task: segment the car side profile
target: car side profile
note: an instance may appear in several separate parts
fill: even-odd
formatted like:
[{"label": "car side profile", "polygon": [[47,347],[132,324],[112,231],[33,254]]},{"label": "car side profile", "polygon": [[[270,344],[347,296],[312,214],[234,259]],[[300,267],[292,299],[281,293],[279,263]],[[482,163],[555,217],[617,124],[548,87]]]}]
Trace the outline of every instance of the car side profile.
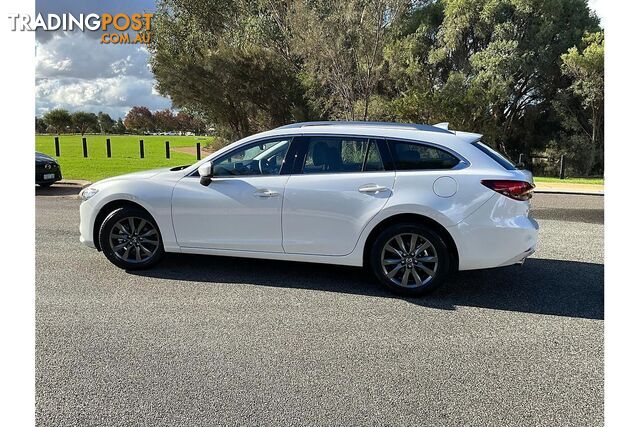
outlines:
[{"label": "car side profile", "polygon": [[242,139],[189,166],[135,173],[102,180],[81,191],[80,241],[99,250],[116,266],[130,270],[149,268],[160,261],[165,252],[230,256],[335,264],[365,267],[392,291],[408,295],[420,295],[441,283],[450,271],[492,268],[520,263],[536,249],[538,225],[529,215],[533,185],[531,172],[517,169],[509,160],[481,142],[480,134],[447,130],[446,126],[367,122],[312,122],[289,125]]}]

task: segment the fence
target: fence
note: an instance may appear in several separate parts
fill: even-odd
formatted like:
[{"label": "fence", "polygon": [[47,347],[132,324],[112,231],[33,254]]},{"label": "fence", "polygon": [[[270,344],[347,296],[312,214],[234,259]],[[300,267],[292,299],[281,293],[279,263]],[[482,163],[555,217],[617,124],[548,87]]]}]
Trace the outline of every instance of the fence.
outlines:
[{"label": "fence", "polygon": [[[106,137],[105,143],[106,155],[107,159],[112,157],[111,139]],[[61,153],[59,137],[55,135],[54,139],[55,153],[56,157],[60,157]],[[84,158],[88,158],[89,154],[88,150],[88,146],[86,137],[82,137],[82,150]],[[145,159],[145,146],[144,139],[139,139],[139,155],[141,159]],[[170,159],[171,154],[170,147],[170,141],[166,139],[165,144],[165,155],[166,159]],[[202,151],[200,142],[196,142],[196,159],[201,161],[201,155]]]},{"label": "fence", "polygon": [[526,155],[522,153],[518,157],[518,162],[523,167],[531,171],[534,176],[543,177],[552,177],[561,179],[572,178],[602,178],[602,174],[595,174],[589,175],[584,173],[586,167],[583,159],[574,154],[569,154],[563,153],[555,155],[536,155],[538,154]]},{"label": "fence", "polygon": [[567,175],[567,159],[564,153],[558,156],[526,155],[524,153],[520,153],[518,157],[518,164],[531,171],[534,176],[552,177],[556,177],[561,179],[565,179]]}]

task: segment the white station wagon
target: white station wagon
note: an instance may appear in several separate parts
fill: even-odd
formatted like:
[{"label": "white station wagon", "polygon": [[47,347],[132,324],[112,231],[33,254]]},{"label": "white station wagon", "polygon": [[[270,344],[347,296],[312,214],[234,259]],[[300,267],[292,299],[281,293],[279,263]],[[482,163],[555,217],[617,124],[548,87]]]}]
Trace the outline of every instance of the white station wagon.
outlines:
[{"label": "white station wagon", "polygon": [[335,264],[366,267],[382,283],[398,293],[419,295],[441,283],[450,271],[491,268],[521,263],[536,249],[538,225],[529,215],[533,185],[531,172],[518,170],[510,161],[481,142],[479,134],[447,130],[447,125],[424,125],[366,122],[312,122],[289,125],[242,139],[189,166],[135,173],[102,180],[81,191],[81,242],[102,251],[113,264],[127,270],[145,269],[159,262],[166,252],[244,257]]}]

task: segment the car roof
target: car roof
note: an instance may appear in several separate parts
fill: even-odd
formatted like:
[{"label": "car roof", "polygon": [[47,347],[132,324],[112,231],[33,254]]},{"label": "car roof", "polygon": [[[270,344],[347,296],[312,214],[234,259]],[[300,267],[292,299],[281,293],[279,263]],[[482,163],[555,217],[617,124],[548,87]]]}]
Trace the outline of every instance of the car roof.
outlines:
[{"label": "car roof", "polygon": [[441,144],[447,146],[453,146],[463,143],[475,142],[481,138],[482,134],[449,130],[443,127],[421,124],[385,122],[339,121],[322,121],[320,122],[304,122],[287,125],[256,135],[251,136],[250,138],[281,135],[310,134],[334,134],[388,138],[406,139]]},{"label": "car roof", "polygon": [[422,124],[408,123],[386,122],[360,121],[313,121],[309,122],[300,122],[282,126],[276,129],[293,129],[321,127],[329,126],[336,127],[358,127],[369,128],[392,129],[398,129],[417,130],[442,133],[453,133],[444,127]]}]

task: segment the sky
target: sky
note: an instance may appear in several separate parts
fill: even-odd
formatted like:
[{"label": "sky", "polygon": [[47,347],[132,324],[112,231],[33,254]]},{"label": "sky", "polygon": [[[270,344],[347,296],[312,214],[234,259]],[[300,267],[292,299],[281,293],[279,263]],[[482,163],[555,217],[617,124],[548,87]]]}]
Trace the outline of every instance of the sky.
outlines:
[{"label": "sky", "polygon": [[[110,114],[113,118],[124,117],[131,107],[137,105],[148,106],[152,111],[171,107],[170,99],[160,96],[154,88],[155,80],[148,66],[149,53],[143,45],[102,45],[98,39],[98,32],[64,32],[60,31],[50,32],[37,31],[36,36],[36,114],[40,116],[50,109],[63,108],[73,111],[82,110],[96,113],[100,111]],[[48,13],[71,13],[75,15],[82,13],[135,13],[154,12],[154,0],[36,0],[36,12],[44,15]],[[589,5],[601,18],[605,0],[589,0]]]},{"label": "sky", "polygon": [[[132,106],[143,105],[153,110],[171,108],[171,100],[161,96],[154,89],[155,79],[148,66],[149,53],[143,45],[129,45],[101,44],[98,38],[100,32],[80,31],[67,32],[59,31],[51,32],[37,31],[36,36],[36,114],[41,115],[53,108],[65,108],[71,111],[81,110],[95,112],[106,112],[114,118],[123,117]],[[36,0],[36,12],[44,15],[48,13],[71,13],[76,16],[81,13],[136,13],[153,12],[155,8],[153,0],[113,0],[109,1],[91,0]]]}]

